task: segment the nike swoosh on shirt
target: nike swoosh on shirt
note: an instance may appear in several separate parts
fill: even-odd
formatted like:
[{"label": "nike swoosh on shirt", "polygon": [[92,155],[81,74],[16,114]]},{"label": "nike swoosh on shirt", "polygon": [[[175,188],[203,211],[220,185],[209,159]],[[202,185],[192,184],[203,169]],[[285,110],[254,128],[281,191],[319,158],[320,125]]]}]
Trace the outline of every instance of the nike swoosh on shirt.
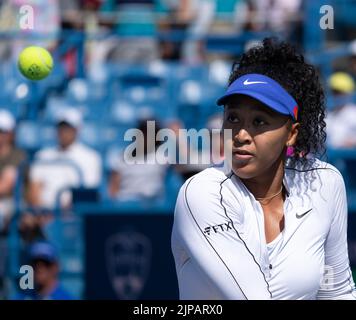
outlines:
[{"label": "nike swoosh on shirt", "polygon": [[267,84],[267,82],[259,81],[249,81],[247,78],[243,83],[244,85],[259,84]]},{"label": "nike swoosh on shirt", "polygon": [[296,218],[299,219],[303,217],[313,209],[309,209],[309,210],[302,214],[300,214],[296,213]]}]

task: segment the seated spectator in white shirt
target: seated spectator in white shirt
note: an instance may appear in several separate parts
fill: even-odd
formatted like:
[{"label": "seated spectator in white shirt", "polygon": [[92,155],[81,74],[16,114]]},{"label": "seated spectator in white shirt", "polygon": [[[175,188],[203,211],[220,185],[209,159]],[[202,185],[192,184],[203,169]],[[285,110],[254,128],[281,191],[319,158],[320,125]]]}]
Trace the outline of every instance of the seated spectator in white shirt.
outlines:
[{"label": "seated spectator in white shirt", "polygon": [[174,123],[174,130],[179,141],[178,149],[179,157],[183,159],[187,158],[189,160],[185,163],[179,163],[174,166],[176,172],[180,174],[184,181],[201,171],[212,166],[219,165],[224,161],[224,142],[222,128],[223,120],[223,116],[220,112],[212,115],[207,119],[206,128],[201,128],[204,130],[208,129],[208,135],[205,136],[209,144],[204,144],[204,147],[200,149],[193,145],[191,141],[187,139],[179,139],[179,130],[184,129],[178,122]]},{"label": "seated spectator in white shirt", "polygon": [[[88,147],[77,141],[78,135],[82,122],[82,118],[81,114],[77,109],[71,108],[64,108],[57,117],[58,141],[58,146],[42,149],[35,155],[35,159],[30,169],[29,176],[30,183],[28,197],[29,206],[51,209],[55,207],[58,195],[64,189],[68,189],[77,187],[92,188],[98,187],[101,181],[102,175],[102,164],[100,156],[96,151]],[[71,203],[71,196],[70,192],[62,192],[59,200],[61,208],[68,208]]]},{"label": "seated spectator in white shirt", "polygon": [[[161,155],[157,151],[159,144],[156,140],[152,150],[150,150],[147,143],[147,120],[142,120],[137,128],[143,133],[143,148],[138,141],[134,157],[137,163],[129,163],[125,161],[124,152],[114,154],[113,152],[108,160],[110,169],[110,174],[108,188],[109,196],[113,199],[125,201],[129,200],[132,201],[147,199],[152,199],[157,197],[164,196],[164,187],[165,179],[168,167],[168,161]],[[159,129],[156,122],[155,127],[155,138]]]},{"label": "seated spectator in white shirt", "polygon": [[329,79],[329,85],[333,95],[333,103],[334,105],[332,109],[328,114],[326,118],[327,139],[329,147],[338,148],[356,148],[356,106],[352,101],[352,96],[355,92],[355,82],[349,74],[342,72],[335,72]]}]

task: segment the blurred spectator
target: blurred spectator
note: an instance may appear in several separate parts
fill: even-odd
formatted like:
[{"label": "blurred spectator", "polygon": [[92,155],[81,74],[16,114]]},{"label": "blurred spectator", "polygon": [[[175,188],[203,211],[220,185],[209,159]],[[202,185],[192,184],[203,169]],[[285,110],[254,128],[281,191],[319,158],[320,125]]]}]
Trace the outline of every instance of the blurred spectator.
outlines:
[{"label": "blurred spectator", "polygon": [[[235,32],[239,34],[248,29],[248,25],[251,21],[250,16],[252,16],[251,5],[249,0],[230,0],[230,2],[235,2],[233,12],[233,24]],[[221,0],[217,2],[221,4],[221,5],[226,1],[222,0]]]},{"label": "blurred spectator", "polygon": [[61,24],[63,29],[81,28],[81,22],[79,18],[78,20],[78,15],[80,15],[81,5],[82,0],[60,0],[59,3],[60,7],[59,5],[61,16]]},{"label": "blurred spectator", "polygon": [[[185,180],[197,173],[213,165],[219,165],[224,159],[224,143],[222,130],[221,132],[223,119],[220,113],[211,116],[207,121],[205,130],[208,129],[208,134],[209,142],[208,148],[203,148],[199,149],[187,141],[178,141],[179,157],[183,159],[187,158],[188,160],[187,164],[178,163],[175,167],[175,169],[182,177]],[[174,123],[175,129],[177,136],[179,130],[184,129],[181,127],[177,127],[179,123]]]},{"label": "blurred spectator", "polygon": [[43,227],[47,225],[48,222],[52,220],[52,216],[48,214],[42,214],[42,212],[37,212],[29,211],[25,211],[21,213],[21,217],[18,223],[18,229],[19,235],[24,244],[29,244],[37,241],[41,241],[46,239],[46,235],[44,231]]},{"label": "blurred spectator", "polygon": [[[35,155],[35,160],[30,169],[29,177],[30,183],[28,198],[29,204],[34,207],[39,207],[51,209],[55,207],[56,201],[59,194],[62,190],[81,186],[85,188],[97,188],[101,181],[101,176],[102,172],[100,155],[97,152],[77,141],[78,135],[82,122],[82,116],[78,109],[72,108],[66,108],[61,110],[57,118],[58,142],[58,146],[41,150]],[[70,193],[64,192],[60,199],[60,204],[62,208],[69,208],[71,201],[71,197]]]},{"label": "blurred spectator", "polygon": [[25,161],[25,155],[23,151],[16,148],[14,141],[15,119],[7,110],[0,110],[0,232],[6,232],[9,221],[14,212],[15,207],[14,198],[14,188],[16,183],[20,165]]},{"label": "blurred spectator", "polygon": [[165,0],[170,9],[170,14],[166,22],[162,21],[160,30],[168,32],[176,39],[166,39],[161,42],[161,55],[164,60],[178,60],[182,59],[185,62],[192,64],[198,64],[206,61],[205,39],[209,32],[223,34],[239,33],[245,30],[249,22],[252,8],[248,0],[191,0],[173,1]]},{"label": "blurred spectator", "polygon": [[[111,198],[119,200],[137,200],[148,199],[163,196],[165,178],[168,167],[164,158],[158,159],[161,156],[157,153],[157,149],[160,144],[156,140],[153,145],[153,149],[150,149],[151,142],[148,142],[148,120],[141,120],[137,128],[143,135],[143,141],[135,141],[137,147],[134,151],[134,156],[137,163],[126,163],[123,152],[116,157],[113,157],[109,162],[111,172],[109,180],[109,194]],[[155,138],[159,128],[155,121]]]},{"label": "blurred spectator", "polygon": [[30,289],[20,290],[18,294],[14,298],[14,300],[72,300],[73,298],[61,285],[59,279],[59,271],[60,271],[58,254],[54,246],[46,241],[33,243],[28,250],[28,263],[33,267],[34,275],[34,288]]},{"label": "blurred spectator", "polygon": [[185,0],[180,3],[185,4],[181,9],[179,13],[179,18],[183,21],[188,22],[187,39],[184,43],[183,48],[183,60],[189,63],[200,63],[204,61],[204,38],[208,33],[212,24],[215,14],[216,4],[216,0]]},{"label": "blurred spectator", "polygon": [[266,31],[266,30],[275,32],[282,33],[286,36],[290,31],[292,23],[301,18],[300,15],[302,3],[302,0],[291,0],[287,1],[283,0],[250,0],[251,7],[252,11],[251,20],[251,29],[254,31]]},{"label": "blurred spectator", "polygon": [[169,35],[174,38],[161,41],[161,55],[164,60],[178,60],[183,59],[185,62],[194,64],[204,61],[204,37],[208,32],[215,16],[216,0],[183,0],[181,1],[167,1],[167,4],[170,8],[170,14],[166,23],[162,24],[161,29],[168,32]]},{"label": "blurred spectator", "polygon": [[110,42],[106,42],[108,52],[107,59],[112,62],[118,62],[145,63],[150,62],[159,58],[158,43],[156,37],[156,14],[155,0],[104,0],[101,7],[100,11],[104,13],[115,13],[115,17],[113,23],[113,27],[116,33],[119,37],[113,37]]},{"label": "blurred spectator", "polygon": [[25,156],[24,152],[16,148],[14,141],[15,119],[7,110],[0,110],[0,297],[4,296],[3,290],[5,290],[4,286],[5,272],[6,267],[8,250],[7,245],[7,236],[9,224],[15,210],[15,206],[14,191],[19,171],[19,167],[25,160]]},{"label": "blurred spectator", "polygon": [[331,147],[338,148],[351,148],[356,147],[356,105],[352,101],[352,96],[355,92],[355,82],[349,74],[342,72],[336,72],[329,79],[329,86],[332,91],[332,95],[334,105],[331,111],[327,116],[326,121],[327,125],[328,143]]},{"label": "blurred spectator", "polygon": [[83,62],[78,60],[78,50],[82,50],[84,43],[78,40],[80,39],[80,33],[83,29],[83,22],[81,10],[81,6],[82,0],[60,0],[59,4],[61,20],[61,26],[62,32],[61,37],[61,41],[60,45],[66,44],[64,45],[68,48],[62,57],[62,59],[68,77],[70,78],[75,77],[79,73],[78,69]]},{"label": "blurred spectator", "polygon": [[61,15],[61,28],[62,26],[61,44],[68,48],[62,57],[63,62],[69,78],[77,76],[82,77],[84,74],[84,64],[91,63],[97,56],[91,57],[92,53],[101,49],[99,45],[95,40],[89,39],[92,36],[97,36],[99,21],[98,11],[103,1],[101,0],[61,0],[59,4]]},{"label": "blurred spectator", "polygon": [[94,39],[86,39],[85,49],[86,53],[86,59],[88,66],[96,65],[102,62],[101,61],[100,57],[96,52],[100,52],[99,48],[102,41],[96,40],[95,37],[101,36],[100,20],[99,11],[102,4],[103,0],[84,0],[83,3],[84,11],[84,15],[83,28],[87,38],[93,37]]},{"label": "blurred spectator", "polygon": [[163,2],[166,8],[167,15],[164,19],[160,19],[159,24],[159,28],[161,33],[167,35],[167,38],[160,39],[159,45],[160,49],[160,55],[161,59],[169,61],[177,61],[181,59],[181,50],[183,39],[178,38],[174,40],[170,38],[173,33],[178,33],[182,32],[186,29],[187,25],[181,22],[177,17],[178,7],[179,9],[179,4],[185,1],[180,2],[174,0],[170,1],[167,0]]},{"label": "blurred spectator", "polygon": [[[10,1],[0,1],[0,32],[10,32],[14,31],[15,23],[14,24],[15,18],[15,13]],[[12,43],[12,39],[8,36],[2,36],[0,39],[0,61],[7,61],[11,59]]]}]

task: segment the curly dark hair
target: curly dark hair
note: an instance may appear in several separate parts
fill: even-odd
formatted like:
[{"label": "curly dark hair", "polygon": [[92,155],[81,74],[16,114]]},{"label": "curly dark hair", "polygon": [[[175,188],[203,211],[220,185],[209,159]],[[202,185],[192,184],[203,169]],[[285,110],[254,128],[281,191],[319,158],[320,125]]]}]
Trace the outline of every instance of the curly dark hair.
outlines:
[{"label": "curly dark hair", "polygon": [[302,54],[297,52],[295,48],[287,42],[279,41],[275,38],[265,38],[261,46],[255,46],[242,55],[240,59],[236,62],[233,65],[229,80],[229,85],[236,79],[246,74],[253,73],[257,73],[265,75],[275,80],[295,99],[298,104],[298,121],[300,124],[298,136],[294,148],[294,155],[290,160],[294,161],[307,159],[308,154],[313,154],[321,157],[325,155],[325,148],[326,134],[325,129],[326,125],[324,120],[325,116],[325,109],[324,92],[322,87],[315,67],[310,64],[306,63]]}]

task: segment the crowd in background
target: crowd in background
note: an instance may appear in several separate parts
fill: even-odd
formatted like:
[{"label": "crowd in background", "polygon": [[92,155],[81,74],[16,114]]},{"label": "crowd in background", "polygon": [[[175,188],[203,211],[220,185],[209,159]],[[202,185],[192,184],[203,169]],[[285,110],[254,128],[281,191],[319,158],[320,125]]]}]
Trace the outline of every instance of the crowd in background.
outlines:
[{"label": "crowd in background", "polygon": [[[201,62],[204,57],[203,38],[212,31],[220,33],[239,34],[248,31],[263,31],[282,32],[285,37],[294,37],[296,41],[300,40],[299,35],[303,17],[300,13],[303,5],[303,0],[283,1],[257,0],[103,0],[78,0],[74,1],[44,0],[15,1],[11,0],[3,0],[0,10],[0,30],[14,32],[20,35],[31,34],[31,30],[22,30],[15,22],[19,17],[19,11],[22,5],[29,5],[34,8],[35,16],[35,27],[32,32],[48,38],[42,40],[40,44],[46,47],[54,49],[61,41],[61,33],[79,30],[84,31],[86,36],[93,39],[86,42],[88,59],[97,62],[101,60],[122,61],[151,61],[155,59],[174,60],[181,59],[187,62],[196,63]],[[158,33],[173,32],[177,35],[176,39],[166,39],[158,37]],[[10,42],[18,50],[22,40]],[[2,57],[9,53],[8,48],[2,46]],[[68,52],[66,57],[69,64],[74,52]],[[105,40],[99,40],[104,34]],[[138,36],[141,41],[135,41]],[[117,35],[123,38],[118,39]]]},{"label": "crowd in background", "polygon": [[[0,0],[0,32],[7,35],[0,37],[0,61],[10,64],[14,62],[19,51],[31,42],[29,36],[39,36],[35,43],[56,53],[66,39],[80,35],[84,37],[80,47],[71,44],[58,56],[65,69],[65,83],[58,89],[58,93],[77,75],[79,66],[84,65],[88,75],[104,64],[146,64],[159,61],[163,65],[172,61],[190,66],[205,64],[217,67],[216,76],[226,84],[226,72],[217,59],[226,59],[230,65],[237,56],[235,52],[228,55],[210,54],[206,48],[206,38],[209,34],[238,36],[250,32],[268,32],[275,33],[293,42],[299,47],[303,47],[303,10],[307,1],[299,0],[288,1],[276,0],[75,0]],[[123,159],[123,150],[108,150],[109,157],[78,139],[85,120],[80,109],[67,105],[60,109],[54,120],[57,139],[56,145],[35,150],[22,150],[17,146],[15,137],[18,119],[9,110],[9,106],[0,106],[0,289],[5,290],[4,279],[6,271],[7,251],[6,243],[11,219],[17,209],[21,207],[20,218],[17,222],[19,234],[39,275],[38,291],[17,296],[18,299],[71,298],[58,285],[58,257],[51,245],[46,242],[45,226],[53,221],[53,211],[59,208],[63,214],[70,214],[76,193],[85,189],[95,199],[117,202],[132,201],[151,201],[165,194],[167,176],[172,169],[181,182],[208,166],[204,164],[171,165],[161,164],[129,166]],[[329,147],[356,149],[356,107],[355,103],[356,49],[351,55],[334,66],[332,75],[321,79],[328,94],[327,130]],[[20,7],[24,5],[30,5],[34,8],[35,30],[21,30],[18,23]],[[205,119],[203,126],[209,130],[212,140],[221,140],[221,134],[213,135],[213,129],[222,129],[222,113],[217,109]],[[179,130],[190,126],[177,116],[162,124],[170,128],[178,136]],[[157,157],[158,142],[151,149],[146,147],[136,156],[148,159]],[[147,120],[158,120],[148,113],[135,124],[143,133],[147,132]],[[194,82],[186,82],[187,97],[194,100],[197,93]],[[179,152],[192,152],[188,145],[182,145],[182,141],[178,141]],[[210,150],[214,156],[223,160],[223,149]],[[245,49],[256,43],[253,38],[243,44]],[[330,42],[338,40],[338,34],[330,34]],[[83,50],[83,61],[78,61],[79,50]]]}]

